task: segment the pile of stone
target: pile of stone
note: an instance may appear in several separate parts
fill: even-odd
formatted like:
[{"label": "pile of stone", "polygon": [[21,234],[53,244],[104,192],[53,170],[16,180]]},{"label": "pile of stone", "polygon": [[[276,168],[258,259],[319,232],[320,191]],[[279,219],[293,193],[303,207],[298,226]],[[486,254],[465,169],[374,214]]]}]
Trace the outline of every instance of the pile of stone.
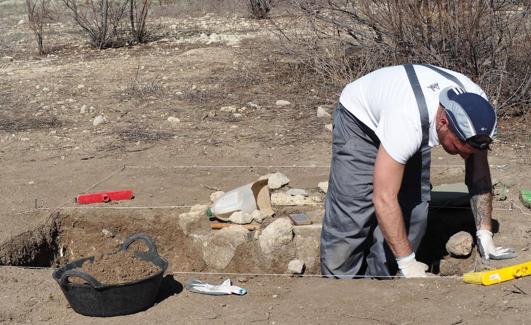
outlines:
[{"label": "pile of stone", "polygon": [[[201,255],[208,268],[214,270],[223,270],[236,267],[231,264],[237,254],[245,252],[264,265],[278,265],[280,259],[285,266],[284,272],[293,275],[303,274],[307,270],[315,270],[319,263],[319,245],[321,224],[315,224],[295,227],[288,217],[274,217],[259,210],[248,213],[240,211],[232,213],[228,218],[228,224],[220,230],[211,231],[206,213],[208,205],[196,205],[188,212],[180,214],[178,222],[184,234],[191,238],[197,248],[201,250]],[[322,194],[317,192],[313,194],[304,189],[286,188],[290,181],[284,174],[277,172],[260,177],[267,180],[268,187],[271,191],[271,204],[295,206],[300,205],[316,205],[322,203]],[[222,197],[225,193],[220,190],[211,194],[210,199],[212,203]],[[262,224],[263,229],[251,230],[245,226],[249,224]],[[320,183],[319,187],[322,192],[326,192],[327,183]]]}]

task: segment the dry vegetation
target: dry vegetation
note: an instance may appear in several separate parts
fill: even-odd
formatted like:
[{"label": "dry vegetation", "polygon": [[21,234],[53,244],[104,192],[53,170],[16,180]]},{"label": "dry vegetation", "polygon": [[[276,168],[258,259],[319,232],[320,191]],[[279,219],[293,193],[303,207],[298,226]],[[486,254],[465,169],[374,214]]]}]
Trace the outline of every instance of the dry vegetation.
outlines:
[{"label": "dry vegetation", "polygon": [[258,19],[263,19],[268,18],[271,10],[273,6],[273,0],[248,0],[248,2],[249,10],[252,16]]},{"label": "dry vegetation", "polygon": [[307,25],[307,31],[279,29],[286,48],[303,65],[318,73],[323,79],[340,84],[383,66],[411,62],[428,63],[450,68],[468,75],[485,89],[501,115],[520,115],[525,113],[530,103],[531,65],[528,55],[531,51],[531,41],[529,13],[529,2],[502,1],[450,0],[395,1],[339,0],[320,1],[312,0],[291,0],[291,8],[296,16],[303,17]]},{"label": "dry vegetation", "polygon": [[[308,87],[326,91],[328,85],[336,92],[346,83],[366,73],[384,66],[409,62],[429,63],[450,68],[468,75],[486,91],[497,108],[500,116],[514,116],[525,115],[531,102],[531,61],[528,56],[531,50],[529,10],[531,5],[527,1],[427,0],[418,1],[364,0],[291,0],[284,2],[269,0],[158,0],[26,0],[26,11],[30,28],[35,37],[38,54],[45,54],[61,46],[57,38],[47,42],[49,48],[45,49],[46,26],[57,22],[64,22],[67,16],[93,48],[100,49],[137,45],[169,36],[168,26],[156,25],[160,18],[188,15],[201,15],[207,12],[216,12],[226,15],[236,15],[258,19],[269,18],[267,34],[274,33],[279,37],[270,39],[271,43],[263,46],[289,64],[284,74]],[[140,85],[137,74],[125,93],[129,96],[140,96],[159,91],[156,80]]]},{"label": "dry vegetation", "polygon": [[29,27],[34,34],[37,45],[37,49],[39,54],[44,54],[44,46],[43,42],[44,32],[44,26],[46,22],[52,19],[49,0],[26,0],[26,11],[28,19]]}]

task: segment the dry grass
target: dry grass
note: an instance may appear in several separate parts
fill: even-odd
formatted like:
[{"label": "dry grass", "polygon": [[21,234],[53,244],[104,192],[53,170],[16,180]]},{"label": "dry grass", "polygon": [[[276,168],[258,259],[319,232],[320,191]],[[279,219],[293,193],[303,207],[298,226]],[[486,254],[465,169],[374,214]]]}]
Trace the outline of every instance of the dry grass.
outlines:
[{"label": "dry grass", "polygon": [[127,98],[146,98],[152,96],[156,97],[163,94],[164,90],[160,76],[156,76],[152,78],[145,78],[140,75],[140,68],[137,69],[133,77],[125,88],[121,92],[121,96],[125,96]]},{"label": "dry grass", "polygon": [[26,131],[31,130],[42,130],[55,129],[63,126],[64,123],[56,117],[23,117],[25,116],[11,117],[5,115],[0,117],[0,131],[4,131],[10,133],[14,133]]},{"label": "dry grass", "polygon": [[290,24],[278,27],[278,32],[284,42],[284,49],[303,65],[307,66],[322,82],[332,82],[339,86],[352,79],[383,66],[407,63],[430,63],[459,71],[469,76],[487,92],[500,113],[512,115],[524,114],[530,104],[531,64],[527,54],[531,52],[531,35],[529,31],[529,3],[514,4],[508,1],[464,1],[446,0],[398,1],[334,0],[325,1],[313,0],[292,0],[292,17],[304,17],[299,28],[293,28],[295,19],[290,19]]}]

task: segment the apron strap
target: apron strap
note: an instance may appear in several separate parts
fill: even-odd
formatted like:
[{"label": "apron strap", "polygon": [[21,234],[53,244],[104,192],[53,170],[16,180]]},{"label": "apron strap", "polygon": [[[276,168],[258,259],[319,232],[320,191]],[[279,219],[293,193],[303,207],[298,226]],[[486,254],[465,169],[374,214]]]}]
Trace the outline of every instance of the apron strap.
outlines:
[{"label": "apron strap", "polygon": [[421,165],[422,165],[421,174],[421,193],[422,201],[430,201],[430,175],[431,153],[431,149],[429,146],[429,115],[426,101],[416,73],[412,64],[405,64],[404,66],[416,100],[419,111],[422,131],[422,139],[420,151],[422,160]]},{"label": "apron strap", "polygon": [[412,64],[405,64],[404,67],[406,71],[407,75],[415,96],[420,115],[421,124],[422,130],[422,147],[428,146],[429,134],[429,115],[427,106],[425,98],[421,87],[413,66]]}]

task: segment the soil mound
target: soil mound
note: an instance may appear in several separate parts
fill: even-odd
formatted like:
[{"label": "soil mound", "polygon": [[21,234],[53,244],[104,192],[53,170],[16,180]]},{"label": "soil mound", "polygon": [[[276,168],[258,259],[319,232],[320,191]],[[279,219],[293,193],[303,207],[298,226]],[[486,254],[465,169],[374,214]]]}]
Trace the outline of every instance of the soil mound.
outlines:
[{"label": "soil mound", "polygon": [[[107,254],[95,257],[94,262],[86,261],[79,270],[92,276],[102,284],[120,284],[143,279],[151,276],[160,271],[160,268],[153,263],[137,258],[132,251],[120,251],[114,254]],[[86,282],[79,278],[71,278],[71,282],[79,284]]]}]

